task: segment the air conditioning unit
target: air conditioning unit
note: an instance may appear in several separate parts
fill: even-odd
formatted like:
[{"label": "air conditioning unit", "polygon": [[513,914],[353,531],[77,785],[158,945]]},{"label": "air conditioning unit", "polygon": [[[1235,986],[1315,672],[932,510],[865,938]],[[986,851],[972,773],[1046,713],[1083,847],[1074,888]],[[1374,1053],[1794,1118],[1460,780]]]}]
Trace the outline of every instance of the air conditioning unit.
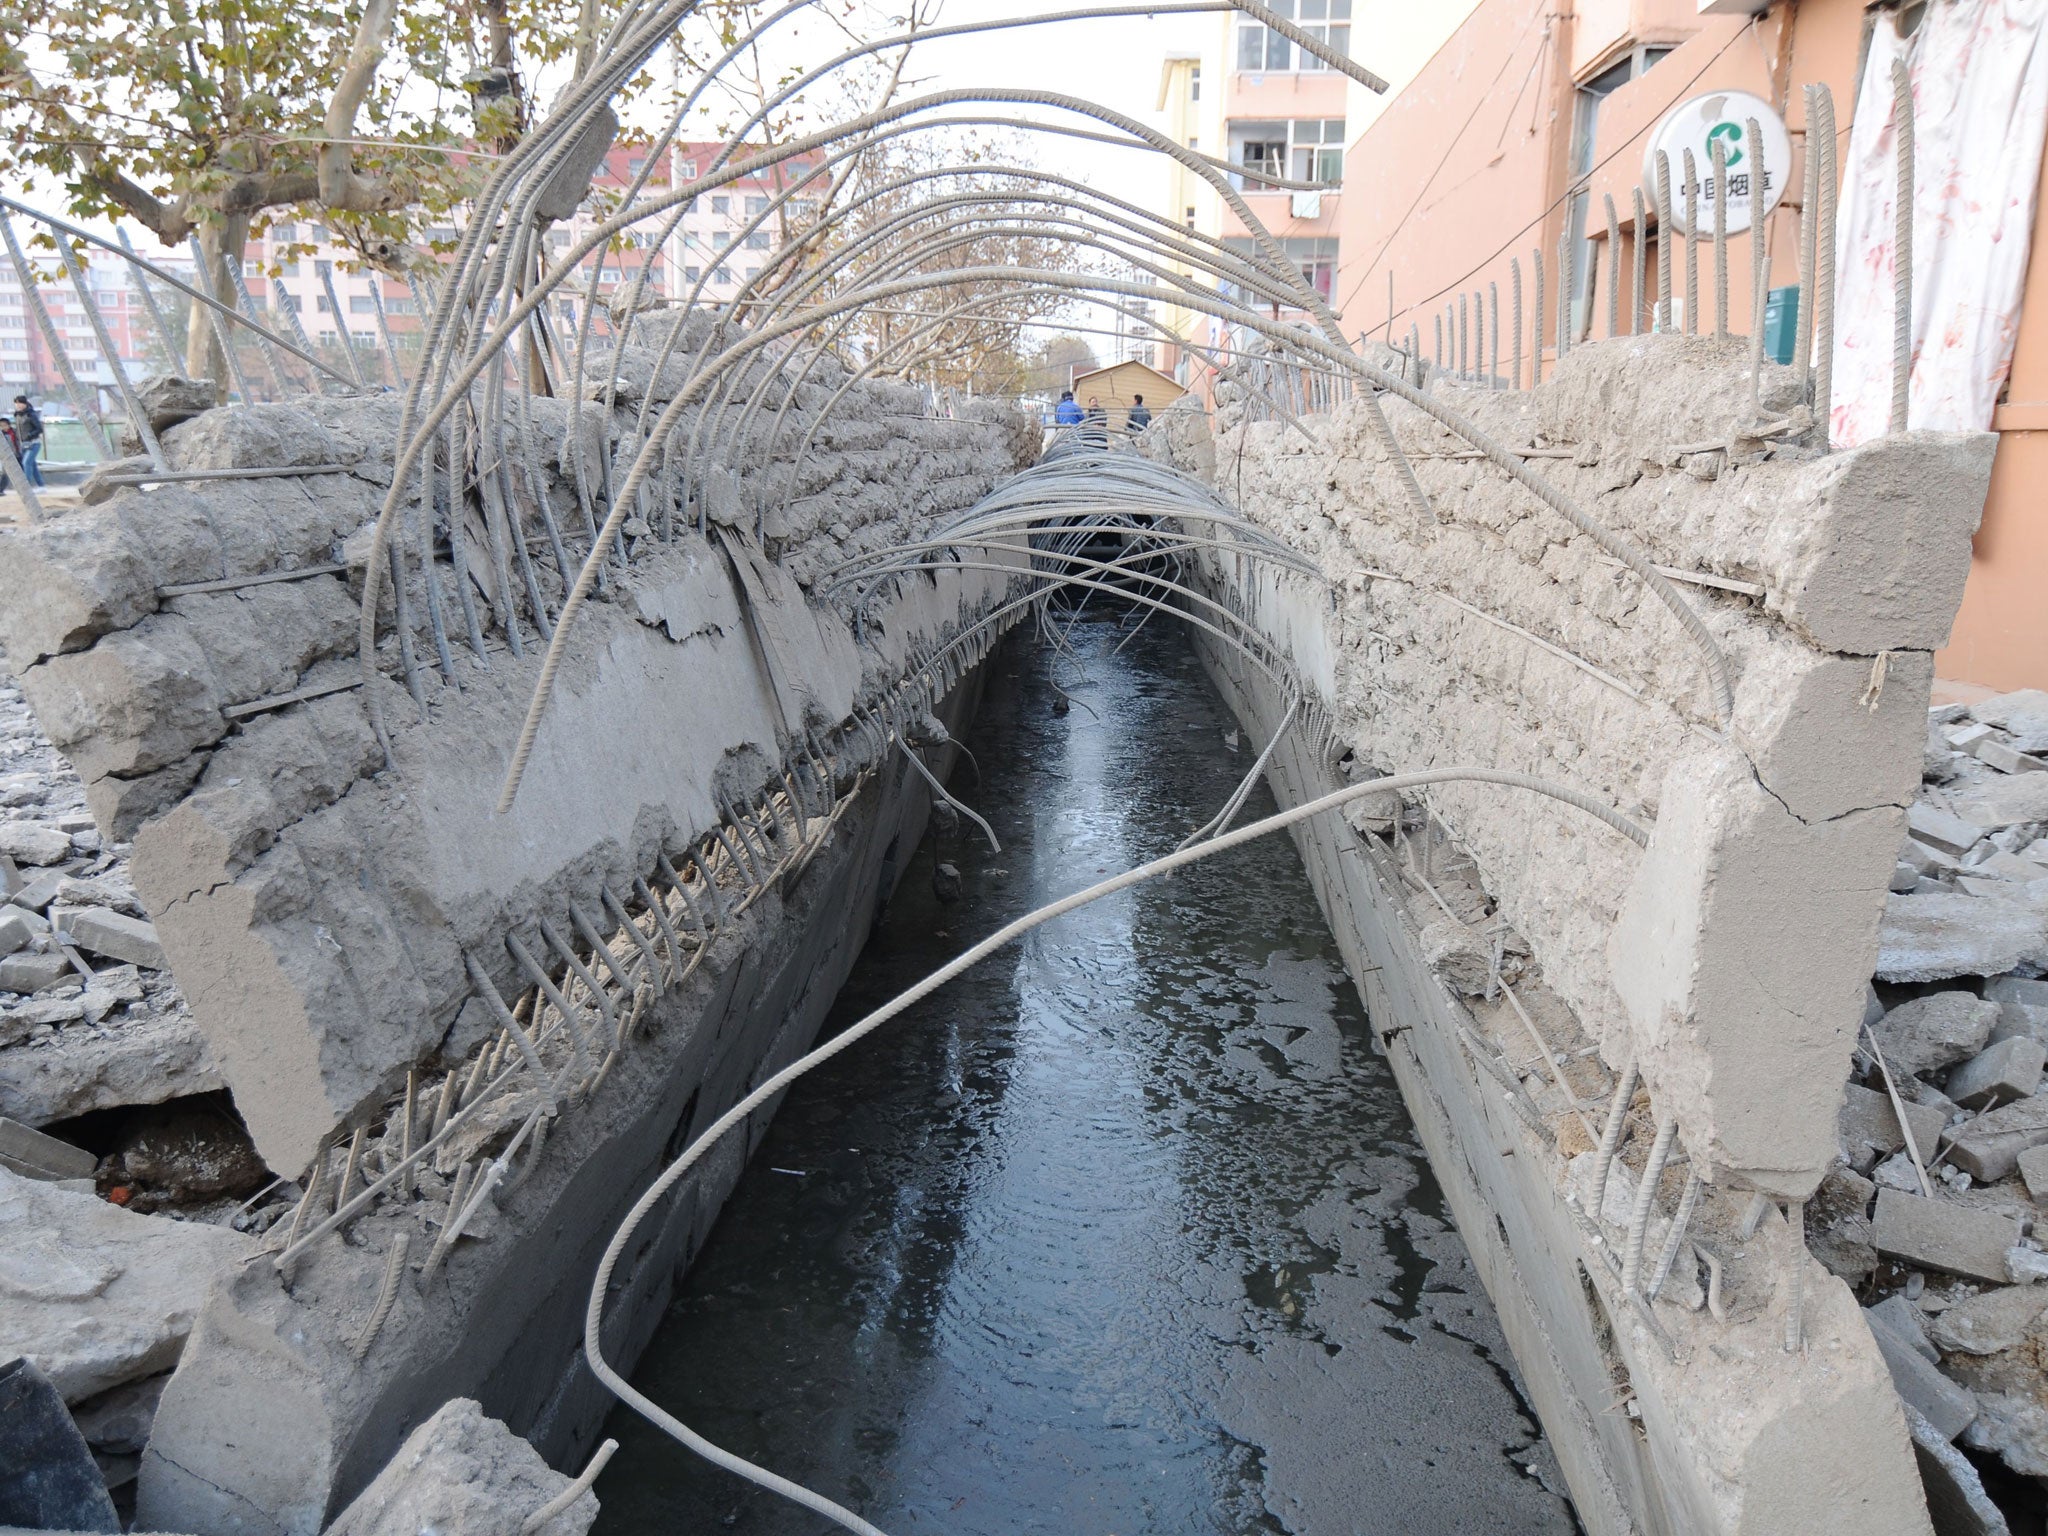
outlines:
[{"label": "air conditioning unit", "polygon": [[1321,213],[1322,191],[1295,191],[1291,193],[1290,212],[1294,219],[1314,219],[1319,217]]}]

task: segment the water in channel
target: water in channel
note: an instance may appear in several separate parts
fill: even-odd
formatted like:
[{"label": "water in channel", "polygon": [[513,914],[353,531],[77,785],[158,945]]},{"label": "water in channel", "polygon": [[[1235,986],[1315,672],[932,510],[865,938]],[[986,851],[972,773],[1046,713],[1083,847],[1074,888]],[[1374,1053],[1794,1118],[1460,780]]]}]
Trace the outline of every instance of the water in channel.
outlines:
[{"label": "water in channel", "polygon": [[[637,1386],[711,1439],[856,1509],[891,1533],[1001,1534],[1542,1532],[1576,1530],[1557,1469],[1511,1376],[1508,1354],[1290,841],[1281,834],[1083,909],[1029,935],[795,1086],[635,1373]],[[1226,800],[1260,744],[1239,739],[1181,632],[1159,621],[1130,637],[1108,622],[1077,626],[1078,666],[1020,638],[994,657],[985,700],[954,789],[994,825],[1004,851],[992,854],[969,824],[921,848],[825,1028],[842,1028],[1009,918],[1170,849]],[[820,1532],[825,1522],[700,1461],[622,1408],[606,1429],[622,1446],[599,1482],[599,1536]],[[959,900],[936,900],[932,872],[941,858],[963,874]],[[1262,784],[1244,816],[1274,810]],[[1056,714],[1055,678],[1076,703]]]}]

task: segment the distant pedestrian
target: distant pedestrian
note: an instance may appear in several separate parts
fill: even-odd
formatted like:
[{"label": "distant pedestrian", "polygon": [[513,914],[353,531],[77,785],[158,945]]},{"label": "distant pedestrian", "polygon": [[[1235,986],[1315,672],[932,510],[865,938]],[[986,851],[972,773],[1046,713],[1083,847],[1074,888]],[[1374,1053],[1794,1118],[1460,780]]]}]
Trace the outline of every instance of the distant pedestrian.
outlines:
[{"label": "distant pedestrian", "polygon": [[1127,430],[1134,435],[1141,432],[1152,422],[1152,414],[1145,404],[1142,395],[1134,395],[1132,404],[1127,417]]},{"label": "distant pedestrian", "polygon": [[30,485],[41,486],[46,484],[38,463],[44,439],[43,419],[25,394],[16,394],[11,421],[13,433],[18,443],[17,455]]},{"label": "distant pedestrian", "polygon": [[1107,448],[1109,441],[1109,426],[1107,412],[1100,406],[1099,397],[1091,396],[1083,419],[1082,438],[1088,446]]},{"label": "distant pedestrian", "polygon": [[1063,391],[1054,414],[1055,425],[1069,427],[1079,425],[1083,420],[1081,408],[1075,401],[1072,391]]}]

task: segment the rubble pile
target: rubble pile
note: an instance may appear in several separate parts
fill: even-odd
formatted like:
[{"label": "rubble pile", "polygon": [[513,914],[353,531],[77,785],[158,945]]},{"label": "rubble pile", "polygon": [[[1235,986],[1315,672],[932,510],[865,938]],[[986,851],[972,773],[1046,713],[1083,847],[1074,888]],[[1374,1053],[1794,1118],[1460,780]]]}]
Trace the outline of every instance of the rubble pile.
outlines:
[{"label": "rubble pile", "polygon": [[0,666],[0,1115],[35,1127],[115,1106],[154,1103],[222,1087],[128,876],[128,844],[105,844],[86,805],[85,785],[42,732],[12,678]]},{"label": "rubble pile", "polygon": [[2048,1229],[2039,1224],[2048,1195],[2048,866],[2048,692],[2029,690],[1930,709],[1924,775],[1892,883],[1856,1066],[1840,1116],[1841,1157],[1806,1210],[1811,1250],[1864,1296],[1868,1323],[1902,1396],[1941,1439],[1995,1455],[2014,1473],[2048,1482]]}]

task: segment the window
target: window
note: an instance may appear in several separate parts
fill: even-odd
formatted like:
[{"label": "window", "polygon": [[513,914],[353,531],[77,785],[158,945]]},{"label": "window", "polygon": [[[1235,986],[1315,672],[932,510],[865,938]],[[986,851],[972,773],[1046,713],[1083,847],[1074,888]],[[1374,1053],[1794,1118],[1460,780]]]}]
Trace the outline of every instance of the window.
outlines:
[{"label": "window", "polygon": [[745,276],[745,281],[751,284],[756,281],[760,276],[761,270],[758,266],[747,270]]},{"label": "window", "polygon": [[385,308],[388,315],[396,316],[403,315],[413,315],[416,311],[414,301],[409,297],[392,297],[385,300]]},{"label": "window", "polygon": [[[1572,297],[1572,335],[1583,337],[1590,318],[1596,253],[1587,234],[1589,195],[1583,184],[1594,168],[1601,102],[1621,86],[1641,76],[1673,50],[1668,46],[1635,46],[1594,77],[1582,83],[1576,92],[1570,158],[1571,194],[1567,211],[1573,252]],[[1674,168],[1674,187],[1680,179],[1679,168]]]},{"label": "window", "polygon": [[1197,64],[1190,69],[1189,84],[1189,98],[1191,102],[1199,102],[1201,98],[1201,66]]},{"label": "window", "polygon": [[1284,255],[1296,264],[1304,277],[1326,300],[1331,297],[1338,254],[1338,240],[1334,237],[1284,238],[1281,243]]},{"label": "window", "polygon": [[18,314],[0,315],[0,330],[24,330],[26,326],[26,318]]},{"label": "window", "polygon": [[714,195],[711,199],[711,213],[717,217],[730,217],[730,196]]},{"label": "window", "polygon": [[726,248],[731,242],[731,232],[724,230],[714,231],[712,238],[714,248],[721,250]]},{"label": "window", "polygon": [[1190,230],[1194,229],[1197,221],[1197,210],[1195,205],[1186,205],[1184,215],[1185,226]]},{"label": "window", "polygon": [[[1230,138],[1228,159],[1235,164],[1262,175],[1283,178],[1287,177],[1288,125],[1276,122],[1233,122],[1229,127]],[[1248,181],[1242,177],[1233,177],[1233,184],[1240,189],[1259,190],[1264,184],[1256,179]]]},{"label": "window", "polygon": [[647,161],[645,156],[634,156],[629,158],[627,168],[629,178],[638,178],[646,168]]},{"label": "window", "polygon": [[815,199],[793,199],[788,206],[793,216],[800,220],[809,220],[816,217],[819,205]]},{"label": "window", "polygon": [[277,296],[280,302],[280,307],[289,309],[296,312],[304,309],[303,300],[301,296],[281,291]]},{"label": "window", "polygon": [[769,205],[769,199],[761,196],[748,196],[746,200],[745,212],[748,218],[757,217],[766,213]]},{"label": "window", "polygon": [[553,249],[560,251],[568,249],[571,243],[571,235],[569,231],[558,229],[550,231],[548,236],[549,242]]},{"label": "window", "polygon": [[722,265],[714,271],[714,281],[723,284],[729,284],[732,280],[730,268]]},{"label": "window", "polygon": [[333,308],[326,294],[316,295],[316,312],[321,313],[330,313]]},{"label": "window", "polygon": [[374,296],[368,295],[352,295],[349,299],[349,309],[351,313],[360,314],[374,314],[377,308]]},{"label": "window", "polygon": [[694,283],[702,279],[702,267],[694,265],[687,265],[682,269],[685,280]]},{"label": "window", "polygon": [[459,238],[456,229],[450,226],[437,226],[429,228],[426,232],[429,241],[454,244]]},{"label": "window", "polygon": [[674,179],[681,181],[695,180],[698,176],[698,163],[694,160],[678,160],[672,162],[674,169]]},{"label": "window", "polygon": [[270,236],[273,241],[287,243],[296,241],[298,237],[296,226],[290,223],[272,224],[270,231]]},{"label": "window", "polygon": [[[1304,50],[1297,59],[1293,46],[1285,37],[1255,22],[1240,22],[1237,31],[1237,68],[1244,72],[1282,72],[1296,69],[1307,71],[1326,70],[1331,67]],[[1302,30],[1337,52],[1348,55],[1351,0],[1268,0],[1269,7],[1282,17],[1296,21]]]},{"label": "window", "polygon": [[1345,125],[1345,119],[1324,119],[1295,120],[1290,124],[1291,179],[1333,186],[1341,182]]},{"label": "window", "polygon": [[746,248],[754,250],[766,250],[770,248],[770,235],[764,231],[755,231],[748,234],[745,239]]}]

